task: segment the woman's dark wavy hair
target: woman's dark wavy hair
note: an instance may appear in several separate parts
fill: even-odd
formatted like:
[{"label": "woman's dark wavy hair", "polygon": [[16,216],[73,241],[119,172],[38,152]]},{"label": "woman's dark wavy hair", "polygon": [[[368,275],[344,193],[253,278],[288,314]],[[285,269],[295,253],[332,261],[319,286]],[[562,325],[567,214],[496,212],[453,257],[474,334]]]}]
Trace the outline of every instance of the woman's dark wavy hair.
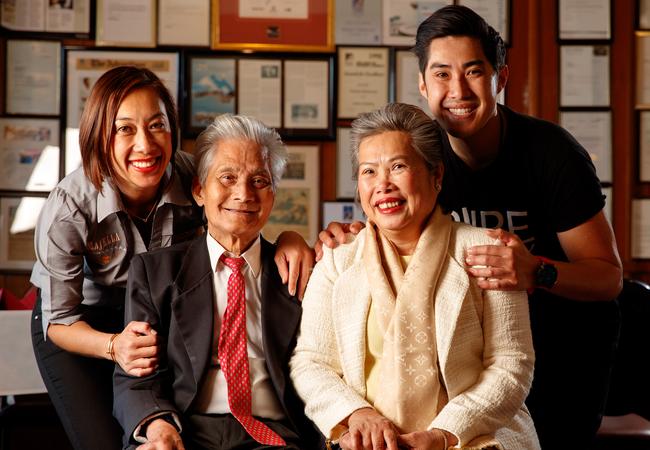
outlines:
[{"label": "woman's dark wavy hair", "polygon": [[418,59],[420,72],[424,74],[428,60],[430,43],[434,39],[449,36],[467,36],[476,38],[480,41],[484,54],[492,66],[497,72],[505,66],[506,54],[506,47],[498,32],[492,27],[480,16],[471,9],[460,5],[448,5],[436,11],[419,25],[416,37],[416,43],[413,50]]},{"label": "woman's dark wavy hair", "polygon": [[115,170],[112,164],[111,150],[112,140],[115,133],[115,120],[122,101],[133,91],[145,88],[152,89],[164,104],[171,132],[172,144],[172,150],[171,161],[173,170],[178,136],[178,117],[174,100],[172,96],[161,80],[149,69],[132,66],[118,66],[107,71],[96,82],[86,102],[79,124],[79,141],[83,168],[86,176],[98,191],[102,192],[102,184],[105,178],[115,179]]}]

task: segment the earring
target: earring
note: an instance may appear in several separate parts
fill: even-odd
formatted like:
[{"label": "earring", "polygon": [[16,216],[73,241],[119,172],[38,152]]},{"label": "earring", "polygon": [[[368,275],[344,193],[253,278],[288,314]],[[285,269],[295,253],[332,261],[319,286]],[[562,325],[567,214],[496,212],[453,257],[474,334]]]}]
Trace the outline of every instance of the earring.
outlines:
[{"label": "earring", "polygon": [[436,183],[434,187],[436,191],[441,191],[441,185],[438,183]]}]

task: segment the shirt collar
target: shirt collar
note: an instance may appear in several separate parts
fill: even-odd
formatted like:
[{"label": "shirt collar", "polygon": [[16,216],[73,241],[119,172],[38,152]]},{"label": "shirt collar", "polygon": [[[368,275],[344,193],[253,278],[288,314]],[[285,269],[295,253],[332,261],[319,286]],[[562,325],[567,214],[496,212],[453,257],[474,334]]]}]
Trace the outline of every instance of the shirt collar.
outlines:
[{"label": "shirt collar", "polygon": [[[257,278],[261,268],[261,238],[259,234],[258,236],[248,249],[241,255],[244,259],[251,270],[254,277]],[[206,240],[211,263],[211,267],[215,270],[220,259],[224,253],[228,253],[224,247],[207,232],[207,236]]]},{"label": "shirt collar", "polygon": [[[100,222],[110,215],[122,211],[126,211],[119,194],[119,190],[117,189],[109,178],[105,178],[102,184],[102,192],[98,194],[97,205],[97,220]],[[157,206],[158,207],[166,203],[174,204],[180,206],[190,206],[191,202],[185,192],[178,172],[173,178],[170,185],[165,189]],[[170,181],[172,173],[172,164],[169,164],[160,182],[166,186]]]}]

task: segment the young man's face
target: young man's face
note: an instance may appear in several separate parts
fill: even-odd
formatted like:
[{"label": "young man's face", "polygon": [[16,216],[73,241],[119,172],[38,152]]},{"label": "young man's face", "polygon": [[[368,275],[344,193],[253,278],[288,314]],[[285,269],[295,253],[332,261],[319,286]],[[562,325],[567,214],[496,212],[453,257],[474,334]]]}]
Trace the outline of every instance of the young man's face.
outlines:
[{"label": "young man's face", "polygon": [[508,71],[506,66],[497,74],[485,55],[478,39],[465,36],[447,36],[432,40],[429,46],[428,61],[423,76],[420,72],[419,83],[420,93],[426,98],[429,108],[438,122],[450,135],[462,139],[470,138],[482,130],[490,119],[496,115],[496,96],[503,88],[507,80]]}]

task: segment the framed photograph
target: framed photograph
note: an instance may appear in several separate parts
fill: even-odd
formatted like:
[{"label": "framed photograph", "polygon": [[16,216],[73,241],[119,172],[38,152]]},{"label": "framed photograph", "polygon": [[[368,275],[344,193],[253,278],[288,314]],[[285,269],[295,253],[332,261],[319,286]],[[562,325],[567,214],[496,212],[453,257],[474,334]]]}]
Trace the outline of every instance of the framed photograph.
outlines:
[{"label": "framed photograph", "polygon": [[382,5],[380,1],[346,0],[336,0],[335,15],[336,13],[335,28],[335,41],[337,45],[379,45],[381,41]]},{"label": "framed photograph", "polygon": [[385,47],[338,47],[338,103],[337,118],[355,119],[361,113],[373,111],[389,101],[389,49]]},{"label": "framed photograph", "polygon": [[90,0],[27,0],[0,1],[0,26],[16,31],[86,34],[90,33]]},{"label": "framed photograph", "polygon": [[638,7],[638,28],[644,30],[650,30],[650,0],[639,0]]},{"label": "framed photograph", "polygon": [[639,114],[639,182],[650,182],[650,111],[641,111]]},{"label": "framed photograph", "polygon": [[382,0],[382,44],[386,45],[412,47],[415,43],[415,38],[418,26],[421,22],[438,9],[447,5],[453,4],[453,0],[431,0],[423,1],[401,0]]},{"label": "framed photograph", "polygon": [[559,0],[558,6],[559,36],[560,40],[584,40],[588,39],[597,40],[607,40],[611,39],[612,28],[611,7],[611,0]]},{"label": "framed photograph", "polygon": [[637,109],[650,109],[650,31],[636,32],[636,49],[637,53],[636,62],[636,99],[635,103]]},{"label": "framed photograph", "polygon": [[560,50],[560,107],[610,107],[610,47],[606,45],[561,45]]},{"label": "framed photograph", "polygon": [[9,114],[60,115],[60,82],[61,64],[60,60],[61,46],[58,41],[30,40],[8,40],[6,58],[6,112]]},{"label": "framed photograph", "polygon": [[328,224],[335,221],[341,223],[351,223],[355,221],[366,222],[367,219],[360,205],[354,202],[323,202],[322,221],[322,229],[326,228]]},{"label": "framed photograph", "polygon": [[189,81],[188,128],[192,134],[198,134],[213,121],[216,116],[226,113],[236,113],[236,60],[232,58],[216,56],[190,56],[187,64]]},{"label": "framed photograph", "polygon": [[319,229],[319,223],[318,219],[320,195],[319,174],[319,145],[291,145],[287,147],[288,153],[288,162],[282,179],[276,192],[274,207],[267,223],[262,232],[265,238],[272,242],[285,230],[297,231],[311,247],[315,243]]},{"label": "framed photograph", "polygon": [[596,168],[597,174],[601,182],[606,183],[612,183],[612,118],[611,111],[562,111],[560,114],[560,125],[570,132],[576,139],[588,152]]},{"label": "framed photograph", "polygon": [[238,82],[237,97],[238,113],[256,117],[268,126],[276,128],[282,128],[282,81],[283,69],[282,60],[278,59],[243,59],[238,60]]},{"label": "framed photograph", "polygon": [[430,116],[432,115],[426,99],[420,94],[419,87],[419,70],[418,61],[416,55],[409,50],[397,50],[395,53],[395,101],[410,104],[419,107]]},{"label": "framed photograph", "polygon": [[101,46],[136,47],[156,47],[156,0],[97,0],[96,23],[96,45]]},{"label": "framed photograph", "polygon": [[0,202],[0,269],[9,269],[30,270],[35,262],[34,243],[34,231],[39,213],[46,201],[46,197],[1,197]]},{"label": "framed photograph", "polygon": [[203,46],[208,47],[210,44],[210,0],[158,0],[158,45],[191,46]]},{"label": "framed photograph", "polygon": [[354,180],[351,159],[351,148],[350,144],[351,128],[347,127],[339,127],[337,130],[337,140],[336,138],[337,150],[336,181],[336,195],[337,199],[354,199],[356,195],[356,181]]},{"label": "framed photograph", "polygon": [[332,80],[330,76],[331,59],[322,60],[284,60],[284,83],[283,87],[284,97],[284,109],[283,128],[285,134],[298,136],[303,135],[312,135],[316,136],[329,135],[332,127],[331,110],[331,104]]},{"label": "framed photograph", "polygon": [[457,4],[469,7],[486,20],[501,36],[505,43],[510,43],[510,21],[509,0],[456,0]]},{"label": "framed photograph", "polygon": [[89,50],[65,50],[66,78],[66,94],[67,100],[65,122],[65,171],[66,175],[80,166],[80,157],[78,145],[78,124],[87,98],[97,79],[106,71],[114,67],[122,65],[134,65],[148,68],[158,75],[177,101],[179,89],[179,58],[178,53],[172,52]]},{"label": "framed photograph", "polygon": [[59,180],[59,121],[51,119],[11,118],[0,118],[0,190],[29,191],[36,191],[49,192],[55,187]]},{"label": "framed photograph", "polygon": [[236,0],[226,1],[212,0],[212,33],[211,45],[213,49],[268,51],[329,52],[334,51],[333,28],[333,0]]}]

